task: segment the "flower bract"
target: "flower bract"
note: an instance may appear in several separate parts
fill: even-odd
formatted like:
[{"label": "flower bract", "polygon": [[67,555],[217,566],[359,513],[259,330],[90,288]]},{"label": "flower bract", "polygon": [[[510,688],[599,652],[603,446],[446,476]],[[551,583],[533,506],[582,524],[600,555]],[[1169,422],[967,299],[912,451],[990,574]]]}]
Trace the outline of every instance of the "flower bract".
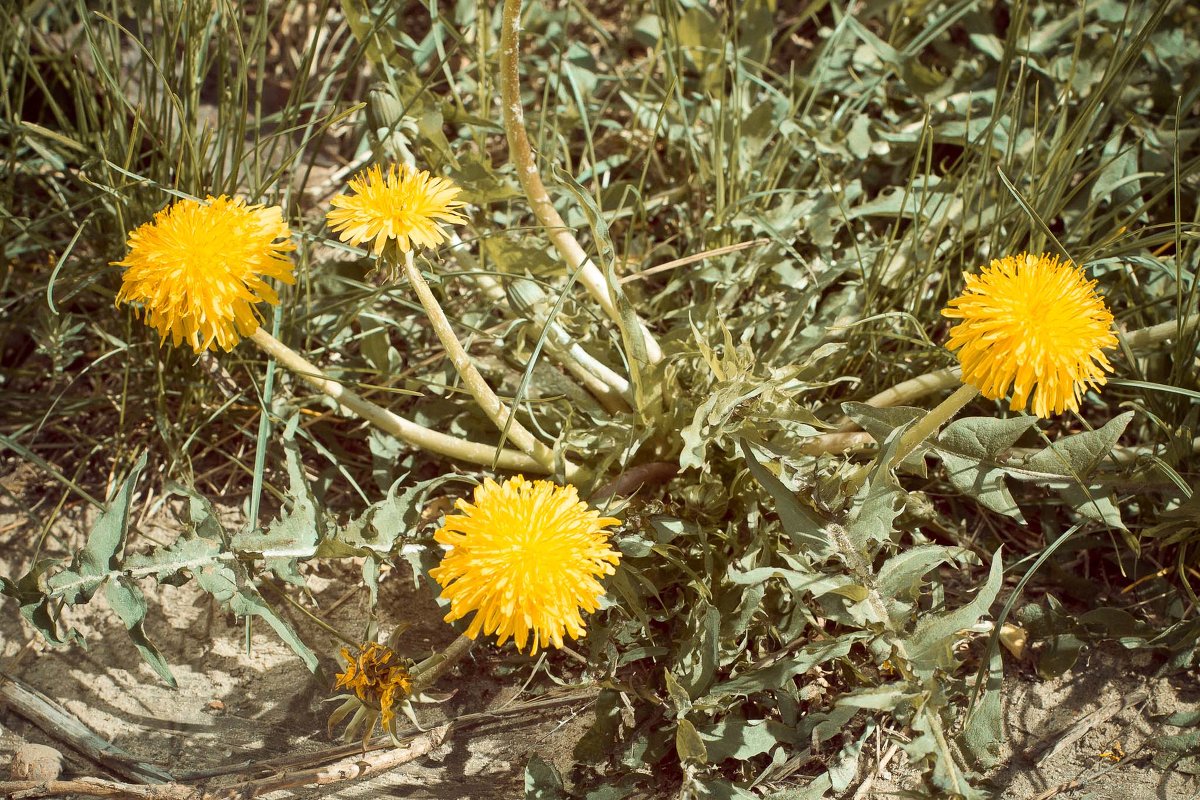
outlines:
[{"label": "flower bract", "polygon": [[530,642],[532,653],[551,644],[562,648],[564,634],[578,639],[586,627],[580,611],[594,612],[605,591],[597,578],[612,573],[621,556],[609,546],[607,527],[619,523],[615,518],[602,517],[580,500],[574,486],[562,487],[548,481],[527,481],[519,476],[499,484],[489,479],[475,490],[473,504],[460,499],[455,506],[461,513],[449,515],[434,539],[450,548],[431,576],[443,587],[442,598],[450,601],[449,622],[475,612],[465,635],[474,639],[480,631],[497,634],[499,645],[512,638],[520,651]]},{"label": "flower bract", "polygon": [[392,164],[385,175],[380,166],[376,165],[354,177],[349,184],[352,194],[336,195],[330,202],[334,208],[326,214],[331,229],[339,234],[340,240],[356,246],[370,241],[375,256],[379,256],[389,241],[394,241],[401,251],[406,252],[418,247],[435,247],[447,238],[441,223],[462,223],[467,219],[456,210],[464,204],[456,198],[462,190],[448,179],[434,176],[406,165]]},{"label": "flower bract", "polygon": [[196,353],[219,347],[229,352],[240,339],[258,329],[262,319],[255,305],[263,301],[278,305],[278,295],[265,279],[270,277],[291,285],[293,265],[285,254],[294,248],[279,206],[247,205],[244,199],[221,196],[201,202],[185,198],[159,211],[152,220],[129,233],[126,259],[113,264],[125,268],[116,302],[137,304],[146,323],[157,330],[164,341],[169,334],[174,346],[186,341]]},{"label": "flower bract", "polygon": [[1113,317],[1092,282],[1071,262],[1060,262],[1056,256],[1023,254],[991,261],[978,275],[966,275],[964,293],[949,302],[942,315],[961,321],[951,329],[947,348],[957,352],[962,368],[962,379],[990,399],[1002,399],[1012,386],[1011,409],[1024,410],[1031,399],[1032,412],[1041,418],[1077,409],[1083,391],[1106,383],[1105,371],[1113,369],[1102,350],[1118,345],[1112,329]]},{"label": "flower bract", "polygon": [[407,700],[413,687],[409,664],[388,647],[372,642],[364,647],[358,656],[353,656],[348,648],[343,648],[340,653],[347,664],[345,671],[337,675],[335,689],[349,688],[364,705],[380,713],[380,722],[385,730],[391,729],[395,715],[394,706]]}]

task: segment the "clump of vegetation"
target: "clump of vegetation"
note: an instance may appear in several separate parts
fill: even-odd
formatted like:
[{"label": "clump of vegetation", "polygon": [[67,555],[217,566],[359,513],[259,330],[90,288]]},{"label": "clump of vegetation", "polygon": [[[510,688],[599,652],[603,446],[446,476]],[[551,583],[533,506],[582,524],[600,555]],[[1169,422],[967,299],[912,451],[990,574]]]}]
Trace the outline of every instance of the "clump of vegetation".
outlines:
[{"label": "clump of vegetation", "polygon": [[[868,743],[886,738],[908,757],[908,792],[931,797],[984,798],[999,755],[1004,664],[1035,653],[1044,676],[1068,668],[1085,642],[1108,638],[1169,655],[1173,668],[1195,663],[1198,450],[1197,302],[1200,75],[1191,48],[1200,16],[1188,3],[894,4],[849,11],[833,4],[550,4],[252,3],[73,3],[44,0],[0,21],[8,160],[0,189],[5,257],[0,446],[44,475],[53,492],[104,508],[86,541],[57,541],[46,517],[24,575],[0,576],[0,591],[50,643],[81,642],[61,612],[103,596],[162,681],[175,678],[145,619],[154,584],[194,582],[225,611],[265,621],[312,671],[330,658],[279,607],[303,608],[311,562],[353,560],[372,611],[363,631],[345,632],[335,723],[366,744],[378,725],[398,742],[397,709],[416,722],[439,679],[484,639],[531,654],[547,649],[557,679],[594,689],[594,720],[566,775],[534,755],[526,770],[527,797],[828,797],[863,789]],[[406,654],[398,613],[377,601],[380,572],[400,564],[448,603],[446,621],[462,636],[421,663]],[[132,520],[147,505],[179,515],[174,539],[150,541]],[[1082,564],[1088,578],[1043,580],[1043,565]]]}]

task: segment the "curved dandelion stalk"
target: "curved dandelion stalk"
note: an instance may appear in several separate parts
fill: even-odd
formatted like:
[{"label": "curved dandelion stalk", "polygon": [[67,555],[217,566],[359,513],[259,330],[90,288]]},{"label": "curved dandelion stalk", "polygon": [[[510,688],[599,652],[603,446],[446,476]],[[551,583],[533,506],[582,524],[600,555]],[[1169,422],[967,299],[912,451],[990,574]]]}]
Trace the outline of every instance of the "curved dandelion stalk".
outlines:
[{"label": "curved dandelion stalk", "polygon": [[520,285],[514,287],[515,302],[503,285],[491,275],[480,271],[476,261],[460,238],[452,231],[450,241],[456,258],[466,270],[473,273],[471,278],[492,302],[510,305],[533,323],[538,334],[545,333],[545,348],[548,354],[562,366],[611,413],[628,411],[631,387],[628,381],[579,345],[563,327],[551,317],[551,311],[542,294],[530,281],[518,278]]},{"label": "curved dandelion stalk", "polygon": [[524,117],[519,88],[518,53],[518,35],[522,4],[520,0],[505,0],[502,13],[500,68],[500,86],[504,125],[510,156],[525,194],[535,215],[545,228],[552,243],[579,281],[599,304],[606,315],[618,325],[626,336],[640,335],[650,364],[658,364],[663,358],[661,347],[642,320],[636,320],[637,331],[628,331],[616,304],[614,296],[601,271],[587,255],[554,206],[541,178],[524,125]]},{"label": "curved dandelion stalk", "polygon": [[[533,324],[538,335],[545,331],[545,351],[561,365],[610,413],[628,412],[630,408],[627,398],[630,390],[629,382],[581,347],[561,325],[549,317],[541,303],[535,302],[524,312]],[[473,279],[488,298],[495,303],[510,303],[509,295],[500,283],[489,275],[478,274]]]},{"label": "curved dandelion stalk", "polygon": [[431,430],[404,418],[364,398],[340,383],[329,378],[317,367],[302,356],[273,337],[260,327],[248,338],[266,353],[310,385],[337,402],[342,407],[383,431],[406,443],[432,453],[476,464],[514,471],[529,471],[541,474],[552,471],[540,462],[521,452],[466,440]]},{"label": "curved dandelion stalk", "polygon": [[[459,210],[463,204],[458,198],[461,189],[448,179],[434,176],[405,164],[392,164],[385,175],[378,164],[350,180],[350,192],[333,197],[327,219],[341,240],[354,245],[370,245],[380,264],[394,264],[397,258],[431,325],[463,383],[489,419],[524,452],[541,465],[541,471],[554,472],[558,459],[553,450],[541,442],[518,421],[510,408],[498,398],[474,365],[455,333],[447,317],[415,263],[414,248],[434,247],[450,237],[442,224],[466,222]],[[578,475],[579,469],[564,459],[562,468],[569,479]]]},{"label": "curved dandelion stalk", "polygon": [[[546,472],[554,472],[557,460],[554,451],[541,442],[516,419],[511,408],[501,401],[479,372],[459,340],[444,312],[415,263],[412,251],[406,250],[403,259],[404,272],[450,360],[466,387],[489,419],[524,452],[538,462]],[[580,472],[579,468],[563,458],[563,468],[568,480],[576,479]]]},{"label": "curved dandelion stalk", "polygon": [[202,202],[188,198],[168,206],[129,235],[127,256],[113,265],[125,268],[116,303],[133,303],[147,324],[157,329],[163,342],[169,337],[176,346],[186,342],[197,354],[218,347],[229,351],[245,336],[271,357],[354,414],[412,446],[458,460],[515,471],[545,473],[551,468],[523,453],[460,439],[425,428],[373,403],[325,375],[320,369],[259,327],[262,317],[256,306],[261,302],[278,305],[279,297],[263,278],[272,278],[291,284],[291,264],[284,254],[293,247],[288,241],[290,233],[278,206],[247,205],[243,199],[222,196]]}]

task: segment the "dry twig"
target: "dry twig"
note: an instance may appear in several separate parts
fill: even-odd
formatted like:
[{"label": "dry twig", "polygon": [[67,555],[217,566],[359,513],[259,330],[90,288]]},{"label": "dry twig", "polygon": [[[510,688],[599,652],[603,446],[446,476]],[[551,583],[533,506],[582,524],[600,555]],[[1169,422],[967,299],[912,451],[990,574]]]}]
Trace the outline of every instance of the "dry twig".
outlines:
[{"label": "dry twig", "polygon": [[70,794],[91,797],[151,800],[242,800],[285,789],[324,786],[381,774],[426,755],[443,743],[449,735],[451,724],[445,724],[413,739],[408,746],[370,753],[360,753],[327,766],[294,772],[282,772],[263,778],[247,781],[209,790],[178,783],[147,785],[124,783],[91,778],[62,781],[18,781],[0,782],[0,795],[7,800],[29,800]]},{"label": "dry twig", "polygon": [[135,757],[97,735],[58,703],[17,678],[0,672],[0,704],[32,722],[48,735],[72,748],[100,766],[135,783],[148,784],[168,783],[175,780],[170,773],[157,766],[138,761]]}]

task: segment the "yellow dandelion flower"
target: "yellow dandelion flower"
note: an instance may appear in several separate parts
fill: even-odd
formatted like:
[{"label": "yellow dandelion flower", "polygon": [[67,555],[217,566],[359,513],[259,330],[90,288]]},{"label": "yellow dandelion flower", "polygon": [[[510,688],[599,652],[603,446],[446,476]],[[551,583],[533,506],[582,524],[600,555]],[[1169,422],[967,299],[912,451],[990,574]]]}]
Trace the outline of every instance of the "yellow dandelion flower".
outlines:
[{"label": "yellow dandelion flower", "polygon": [[335,689],[349,688],[363,704],[380,712],[380,720],[385,731],[390,729],[395,716],[394,705],[407,699],[411,693],[413,684],[408,661],[401,658],[389,648],[377,643],[370,643],[355,658],[348,648],[343,648],[340,653],[347,663],[345,672],[337,674]]},{"label": "yellow dandelion flower", "polygon": [[581,501],[574,486],[560,487],[548,481],[527,481],[519,476],[498,484],[490,479],[475,489],[473,504],[461,499],[455,505],[461,513],[446,517],[444,526],[435,533],[435,540],[450,547],[441,564],[429,573],[443,587],[442,598],[450,601],[449,622],[476,612],[465,634],[473,640],[480,631],[497,634],[500,645],[512,636],[519,651],[530,641],[532,653],[551,644],[562,648],[564,633],[578,639],[586,627],[580,611],[595,612],[604,590],[597,577],[612,574],[621,556],[609,546],[607,527],[619,523],[616,519],[601,516]]},{"label": "yellow dandelion flower", "polygon": [[401,251],[407,252],[417,247],[435,247],[447,238],[439,222],[460,223],[467,219],[456,210],[464,204],[456,198],[462,190],[449,179],[431,176],[427,171],[418,171],[410,166],[392,164],[385,177],[378,164],[359,174],[349,182],[352,195],[337,195],[330,201],[334,209],[326,214],[331,229],[339,234],[340,240],[355,246],[372,241],[374,254],[379,257],[388,241],[394,240]]},{"label": "yellow dandelion flower", "polygon": [[152,220],[129,233],[126,258],[112,265],[124,267],[122,286],[115,303],[138,303],[145,323],[156,329],[164,342],[169,333],[175,347],[185,340],[197,354],[218,345],[226,351],[259,328],[262,318],[254,305],[263,301],[278,305],[278,294],[263,278],[270,277],[291,285],[293,265],[284,253],[295,249],[279,206],[247,205],[244,198],[210,197],[203,203],[186,198],[159,211]]},{"label": "yellow dandelion flower", "polygon": [[978,275],[967,275],[963,294],[949,302],[943,316],[963,320],[951,329],[947,347],[958,352],[964,382],[974,386],[989,399],[1001,399],[1012,385],[1011,409],[1024,410],[1032,394],[1032,412],[1042,418],[1070,409],[1077,410],[1083,391],[1106,384],[1104,372],[1113,369],[1102,350],[1118,345],[1112,330],[1113,316],[1084,273],[1071,262],[1060,262],[1057,256],[1024,254],[991,261]]}]

